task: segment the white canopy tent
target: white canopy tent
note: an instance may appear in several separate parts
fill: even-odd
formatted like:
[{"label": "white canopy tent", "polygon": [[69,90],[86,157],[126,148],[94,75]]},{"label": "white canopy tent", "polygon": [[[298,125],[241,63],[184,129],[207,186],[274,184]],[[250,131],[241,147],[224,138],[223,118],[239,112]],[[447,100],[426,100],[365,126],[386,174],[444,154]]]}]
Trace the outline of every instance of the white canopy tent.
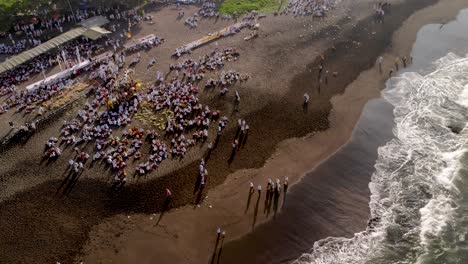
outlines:
[{"label": "white canopy tent", "polygon": [[101,37],[105,34],[109,34],[111,32],[99,27],[110,22],[104,17],[102,16],[96,16],[88,19],[80,23],[80,27],[72,29],[40,45],[19,54],[11,57],[2,63],[0,63],[0,74],[16,67],[19,65],[24,63],[61,45],[80,36],[85,36],[89,38],[94,40]]}]

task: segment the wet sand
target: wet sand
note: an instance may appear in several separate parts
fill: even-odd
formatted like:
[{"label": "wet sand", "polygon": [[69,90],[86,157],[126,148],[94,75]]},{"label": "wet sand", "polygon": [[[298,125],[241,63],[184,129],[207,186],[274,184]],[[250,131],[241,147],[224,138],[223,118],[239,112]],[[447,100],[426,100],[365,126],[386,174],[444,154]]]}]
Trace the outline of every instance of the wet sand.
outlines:
[{"label": "wet sand", "polygon": [[[392,131],[393,121],[392,107],[383,98],[369,101],[366,105],[349,142],[336,153],[309,173],[297,184],[292,187],[287,197],[287,201],[281,209],[281,213],[273,220],[264,224],[251,233],[239,239],[226,244],[222,249],[222,255],[220,263],[237,263],[241,262],[264,263],[287,263],[298,258],[301,254],[309,252],[316,241],[330,236],[341,237],[351,237],[353,233],[365,230],[365,224],[369,218],[368,213],[369,194],[368,186],[374,167],[377,156],[377,148],[383,145],[393,137]],[[407,20],[394,36],[393,41],[394,47],[385,55],[387,59],[412,48],[414,42],[412,37],[407,42],[403,37],[414,36],[424,25],[424,30],[434,30],[443,28],[435,23],[444,23],[448,20],[452,20],[458,13],[460,9],[468,6],[461,1],[449,3],[442,1],[435,5],[417,12]],[[414,65],[434,60],[434,56],[442,56],[446,54],[439,52],[438,46],[425,45],[426,49],[422,52],[428,55],[423,57],[412,54],[415,58]],[[439,39],[431,41],[444,43],[449,40]],[[434,49],[432,53],[428,52],[427,48]],[[460,46],[458,50],[467,50]],[[432,22],[436,25],[426,25]],[[384,88],[383,82],[380,87]]]},{"label": "wet sand", "polygon": [[[224,246],[220,263],[286,263],[297,258],[301,254],[308,251],[314,242],[328,236],[350,236],[352,230],[362,229],[368,218],[369,190],[367,186],[374,171],[374,165],[377,158],[377,148],[391,139],[393,122],[392,106],[382,99],[376,99],[367,104],[349,142],[335,154],[306,175],[300,182],[289,189],[280,213],[272,220],[260,226],[253,232],[240,239],[229,243]],[[260,213],[264,213],[264,207],[262,202]]]},{"label": "wet sand", "polygon": [[[41,163],[41,154],[43,146],[49,136],[56,134],[62,124],[62,119],[55,119],[44,129],[35,135],[25,144],[14,148],[2,154],[1,211],[1,217],[5,224],[0,227],[3,236],[0,242],[4,263],[31,262],[71,261],[77,252],[81,252],[84,241],[95,241],[95,238],[88,239],[90,230],[99,223],[104,225],[110,222],[114,230],[106,233],[104,239],[109,242],[99,242],[100,253],[105,254],[101,259],[119,258],[112,244],[120,235],[118,230],[124,231],[127,223],[119,219],[137,213],[150,214],[160,212],[162,208],[165,187],[170,187],[174,195],[171,208],[192,204],[203,197],[194,196],[192,192],[196,176],[196,168],[198,161],[167,175],[153,175],[139,182],[135,179],[119,196],[108,193],[110,174],[96,165],[81,176],[71,192],[64,195],[56,190],[64,183],[67,167],[67,160],[75,155],[70,151],[65,150],[59,162],[51,164]],[[301,32],[285,33],[269,37],[267,22],[262,22],[265,27],[265,40],[252,47],[239,45],[242,52],[251,48],[254,55],[263,45],[270,45],[277,40],[283,40],[276,49],[267,49],[266,54],[256,57],[253,65],[258,68],[257,72],[263,73],[260,80],[254,77],[247,87],[238,88],[244,97],[240,115],[245,116],[252,128],[246,145],[231,165],[226,162],[230,151],[230,143],[234,134],[235,121],[222,138],[208,163],[211,177],[208,183],[208,189],[223,183],[228,173],[244,168],[259,167],[274,150],[278,142],[289,137],[327,128],[328,101],[332,94],[327,92],[323,97],[314,99],[314,106],[305,114],[300,106],[283,113],[281,107],[302,102],[302,94],[286,97],[290,102],[281,101],[279,95],[286,93],[288,86],[276,87],[274,91],[266,91],[271,88],[268,78],[273,72],[257,66],[264,64],[263,59],[277,63],[283,63],[300,56],[300,52],[320,50],[305,44],[310,41],[319,40],[331,32],[323,21],[314,22],[318,30],[306,38],[300,36]],[[206,33],[200,32],[190,32],[187,36],[179,34],[179,44],[172,38],[165,36],[167,40],[163,49],[155,49],[143,57],[148,61],[154,54],[171,63],[168,55],[180,44]],[[269,23],[282,30],[293,24],[301,24],[308,19],[296,19],[286,17],[280,18],[278,26],[275,21]],[[219,42],[219,47],[245,43],[240,35]],[[291,120],[290,124],[269,130],[275,123],[269,123],[271,117],[275,117],[279,120]],[[281,51],[282,45],[291,46],[289,42],[303,46],[294,48],[298,53],[289,54]],[[299,63],[293,63],[282,69],[284,76],[277,76],[281,79],[288,79],[287,74],[292,70],[297,69]],[[214,48],[210,45],[194,52],[194,56],[206,53]],[[144,28],[134,36],[144,36],[152,31]],[[169,10],[172,14],[163,12],[159,14],[174,18],[177,11]],[[138,77],[151,79],[151,74],[144,71]],[[77,109],[72,109],[65,114],[66,118],[74,115]],[[275,100],[257,100],[266,94]],[[227,111],[233,108],[229,100],[226,104]],[[272,137],[267,140],[263,137],[266,131]],[[250,88],[256,85],[260,88],[249,92]],[[208,95],[201,100],[215,100]],[[269,108],[260,111],[265,104],[269,104]],[[249,60],[249,54],[242,53],[245,58]],[[263,78],[265,85],[257,85]],[[21,256],[13,253],[18,251],[23,252]],[[168,64],[161,63],[166,71]],[[323,31],[317,26],[323,24]],[[292,129],[289,125],[299,125]],[[237,120],[234,114],[231,120]],[[262,142],[256,145],[250,142]],[[36,243],[42,247],[33,247]],[[174,22],[162,20],[169,24]],[[210,31],[214,26],[210,23]],[[329,23],[335,20],[331,17]],[[26,241],[20,243],[14,241]],[[111,254],[107,255],[109,249]]]},{"label": "wet sand", "polygon": [[[254,206],[244,214],[248,181],[265,184],[267,177],[277,178],[288,174],[292,183],[347,141],[365,103],[371,98],[378,96],[380,78],[374,83],[360,87],[367,78],[360,76],[361,71],[372,67],[376,58],[390,43],[392,34],[413,11],[408,8],[400,13],[396,12],[391,15],[395,20],[388,20],[373,31],[373,25],[367,21],[368,27],[358,27],[347,31],[343,21],[343,35],[337,34],[335,27],[324,28],[306,38],[293,39],[298,50],[304,52],[311,43],[319,42],[328,35],[340,35],[340,39],[334,40],[336,51],[330,50],[326,53],[328,70],[340,72],[338,78],[330,80],[329,87],[318,92],[315,72],[318,61],[309,63],[303,74],[297,75],[287,86],[295,89],[283,89],[266,100],[258,100],[269,93],[249,97],[243,114],[252,128],[247,144],[231,165],[227,164],[231,140],[235,132],[231,129],[222,139],[209,162],[210,178],[208,183],[209,191],[201,207],[187,206],[160,215],[164,186],[170,186],[175,194],[171,208],[192,204],[196,198],[192,193],[196,175],[197,161],[163,177],[149,179],[144,182],[132,184],[117,196],[108,193],[108,183],[94,175],[84,175],[70,195],[63,197],[53,196],[61,181],[59,176],[67,166],[59,163],[53,167],[38,167],[36,159],[20,159],[42,145],[48,134],[61,124],[58,120],[23,146],[2,155],[2,162],[14,161],[4,168],[2,190],[9,188],[10,179],[20,175],[25,178],[24,186],[35,186],[26,191],[4,195],[0,210],[3,224],[0,231],[4,235],[0,242],[2,263],[31,262],[71,261],[78,251],[85,263],[153,263],[156,259],[162,263],[207,263],[214,244],[216,227],[221,226],[228,231],[228,239],[239,237],[268,218],[260,215],[253,226]],[[312,107],[304,113],[300,102],[305,91],[312,95]],[[280,58],[287,58],[288,54],[278,49],[270,51],[277,55],[271,70],[282,66]],[[47,180],[29,181],[39,168]],[[411,5],[415,10],[432,1],[413,1]],[[356,78],[362,82],[355,86],[347,86]],[[300,51],[290,57],[301,56]],[[20,258],[15,252],[23,252]]]},{"label": "wet sand", "polygon": [[[195,211],[191,208],[182,208],[178,211],[169,213],[163,216],[157,227],[151,227],[153,220],[158,222],[159,214],[152,217],[138,215],[137,219],[129,222],[139,222],[138,231],[131,227],[124,217],[114,219],[94,230],[92,236],[101,241],[105,241],[113,245],[116,250],[124,251],[111,258],[115,261],[130,262],[145,252],[145,261],[151,260],[158,255],[163,255],[168,259],[177,263],[189,259],[194,263],[203,262],[205,252],[212,252],[216,240],[215,231],[218,225],[227,230],[230,236],[235,236],[253,228],[264,220],[265,216],[258,213],[263,206],[263,200],[257,204],[257,195],[252,197],[246,214],[242,215],[247,206],[248,196],[248,180],[258,181],[264,183],[268,177],[287,175],[299,177],[298,173],[290,167],[301,167],[301,161],[285,161],[284,154],[293,159],[302,156],[303,160],[307,156],[309,167],[314,155],[312,151],[310,157],[297,152],[304,151],[304,140],[296,139],[281,146],[274,157],[269,160],[262,169],[241,171],[229,176],[225,183],[209,193],[209,198],[205,205],[211,205],[213,209],[203,207]],[[381,84],[385,77],[379,78],[371,78],[379,75],[375,69],[365,76],[359,76],[357,84],[352,85],[350,92],[333,100],[341,114],[351,109],[355,111],[347,112],[346,119],[340,119],[346,116],[332,114],[332,123],[340,128],[333,127],[323,133],[318,133],[313,136],[317,141],[307,146],[317,152],[317,147],[324,149],[323,143],[342,142],[347,140],[346,131],[351,131],[354,125],[353,121],[359,118],[361,108],[369,98],[378,96]],[[361,222],[350,227],[346,232],[350,233],[362,229],[367,221],[367,200],[368,194],[365,190],[365,195],[355,197],[361,200],[359,213],[356,209],[356,214],[363,216]],[[110,252],[106,252],[94,243],[89,243],[85,250],[91,252],[83,259],[90,260],[109,256]],[[119,239],[106,239],[106,233],[115,232],[110,223],[120,221],[128,223],[123,231],[119,231]],[[246,254],[233,259],[233,262],[245,260],[251,251],[246,250],[250,246],[248,242],[246,247],[240,246],[241,251],[245,250]],[[197,232],[183,230],[183,225],[188,222],[201,229]],[[362,59],[364,65],[368,67],[372,66],[375,59],[366,57]],[[355,101],[357,105],[350,106],[345,104],[346,101]],[[367,187],[367,182],[365,176],[359,183]],[[199,241],[209,240],[212,246],[207,246]],[[359,58],[353,57],[349,60],[359,64]],[[333,65],[333,57],[329,56],[328,63]],[[142,239],[139,243],[128,242],[135,239]],[[329,229],[324,228],[322,235],[328,234]],[[301,76],[309,76],[309,82],[313,77],[306,73]],[[388,37],[387,41],[390,41],[391,35],[386,32]],[[338,58],[346,57],[343,52]],[[337,135],[329,131],[339,131]],[[376,57],[380,51],[374,51]],[[360,37],[353,31],[353,36]],[[395,28],[402,24],[394,24]],[[312,64],[307,68],[315,68]],[[244,203],[237,202],[240,198]],[[324,158],[315,156],[319,160]],[[166,244],[176,242],[170,246]],[[301,144],[302,148],[296,149]],[[367,51],[370,47],[364,47]],[[350,68],[348,64],[344,67]],[[407,15],[412,13],[408,11]]]}]

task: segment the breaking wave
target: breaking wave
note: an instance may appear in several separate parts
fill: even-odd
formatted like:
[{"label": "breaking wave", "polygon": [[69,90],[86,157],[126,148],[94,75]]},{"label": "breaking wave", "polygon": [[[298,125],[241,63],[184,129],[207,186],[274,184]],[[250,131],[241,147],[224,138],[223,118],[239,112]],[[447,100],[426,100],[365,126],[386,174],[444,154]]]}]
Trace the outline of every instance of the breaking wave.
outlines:
[{"label": "breaking wave", "polygon": [[467,149],[468,131],[466,127],[468,119],[468,58],[459,57],[452,53],[436,61],[430,73],[422,75],[416,72],[406,72],[387,81],[387,87],[382,93],[384,98],[394,106],[395,126],[393,130],[394,138],[384,146],[378,149],[378,157],[369,187],[371,192],[370,205],[371,218],[367,229],[351,238],[342,238],[330,237],[316,242],[310,252],[304,254],[292,263],[298,264],[357,263],[461,263],[468,249],[465,239],[468,229],[468,189],[463,183],[468,173],[468,155]]}]

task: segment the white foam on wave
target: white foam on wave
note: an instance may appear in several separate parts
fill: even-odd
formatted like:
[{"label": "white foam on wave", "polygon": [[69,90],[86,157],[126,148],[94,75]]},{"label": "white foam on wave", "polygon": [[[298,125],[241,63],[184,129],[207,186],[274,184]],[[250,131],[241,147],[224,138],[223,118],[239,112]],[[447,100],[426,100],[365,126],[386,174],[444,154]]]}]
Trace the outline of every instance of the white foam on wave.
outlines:
[{"label": "white foam on wave", "polygon": [[468,86],[467,84],[464,88],[463,92],[461,93],[458,101],[457,102],[462,105],[466,107],[468,107]]},{"label": "white foam on wave", "polygon": [[460,193],[454,183],[460,169],[460,158],[467,152],[468,140],[468,130],[466,126],[468,119],[468,59],[450,54],[436,61],[432,72],[423,76],[415,72],[406,72],[387,81],[387,87],[382,93],[384,98],[394,106],[395,126],[393,130],[395,138],[378,149],[378,157],[369,187],[371,192],[370,203],[371,218],[378,220],[372,231],[367,229],[351,238],[328,238],[316,242],[310,253],[304,254],[293,263],[300,264],[353,263],[425,263],[423,256],[427,255],[433,242],[438,239],[450,223],[454,222],[454,214],[457,208],[454,197]]}]

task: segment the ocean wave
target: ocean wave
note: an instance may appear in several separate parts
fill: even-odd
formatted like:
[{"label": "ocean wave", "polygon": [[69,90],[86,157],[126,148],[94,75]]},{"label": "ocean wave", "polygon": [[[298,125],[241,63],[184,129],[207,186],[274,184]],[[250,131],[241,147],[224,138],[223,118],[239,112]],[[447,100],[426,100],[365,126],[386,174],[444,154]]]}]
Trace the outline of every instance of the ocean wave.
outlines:
[{"label": "ocean wave", "polygon": [[310,252],[303,254],[294,264],[357,263],[427,263],[436,260],[446,260],[447,252],[453,249],[456,243],[465,241],[466,232],[452,239],[459,215],[459,203],[463,194],[457,185],[457,177],[466,170],[463,160],[467,153],[468,130],[466,127],[468,119],[468,58],[450,54],[436,61],[430,73],[423,75],[416,72],[406,72],[389,80],[386,88],[382,93],[383,97],[394,106],[394,114],[395,126],[393,130],[394,138],[384,146],[378,149],[378,157],[369,187],[371,192],[370,205],[371,218],[367,230],[356,234],[351,238],[340,238],[330,237],[316,242]]}]

